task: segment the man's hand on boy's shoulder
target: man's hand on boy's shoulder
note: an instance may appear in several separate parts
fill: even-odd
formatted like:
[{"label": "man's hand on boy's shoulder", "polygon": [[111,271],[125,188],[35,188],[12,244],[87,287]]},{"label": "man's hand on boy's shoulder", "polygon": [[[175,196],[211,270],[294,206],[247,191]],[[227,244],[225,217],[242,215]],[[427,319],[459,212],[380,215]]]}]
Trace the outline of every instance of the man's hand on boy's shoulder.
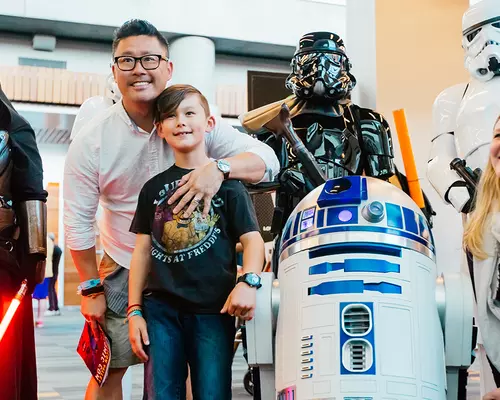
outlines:
[{"label": "man's hand on boy's shoulder", "polygon": [[253,319],[256,305],[256,289],[243,282],[237,284],[228,297],[220,313],[226,313],[226,312],[232,316],[239,317],[244,320],[249,320]]},{"label": "man's hand on boy's shoulder", "polygon": [[185,218],[189,217],[194,211],[198,205],[203,201],[204,205],[203,212],[203,216],[207,216],[210,210],[211,200],[218,191],[225,177],[218,168],[215,162],[210,162],[204,166],[196,169],[183,176],[175,193],[169,198],[168,204],[174,204],[180,197],[181,199],[172,212],[178,213],[185,208]]}]

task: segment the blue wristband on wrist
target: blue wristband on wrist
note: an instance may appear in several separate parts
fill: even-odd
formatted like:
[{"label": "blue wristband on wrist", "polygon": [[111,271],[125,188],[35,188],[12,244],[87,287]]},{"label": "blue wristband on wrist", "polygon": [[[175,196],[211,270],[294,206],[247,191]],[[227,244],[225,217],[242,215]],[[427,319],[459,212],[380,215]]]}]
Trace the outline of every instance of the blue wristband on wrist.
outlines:
[{"label": "blue wristband on wrist", "polygon": [[138,316],[143,317],[142,311],[140,310],[134,310],[132,311],[127,315],[127,319],[129,319],[134,316]]},{"label": "blue wristband on wrist", "polygon": [[80,284],[77,289],[77,293],[80,294],[82,290],[87,290],[95,287],[101,285],[101,283],[100,279],[92,279],[85,281]]},{"label": "blue wristband on wrist", "polygon": [[91,279],[81,283],[80,285],[82,289],[89,289],[96,286],[100,285],[101,283],[100,279]]}]

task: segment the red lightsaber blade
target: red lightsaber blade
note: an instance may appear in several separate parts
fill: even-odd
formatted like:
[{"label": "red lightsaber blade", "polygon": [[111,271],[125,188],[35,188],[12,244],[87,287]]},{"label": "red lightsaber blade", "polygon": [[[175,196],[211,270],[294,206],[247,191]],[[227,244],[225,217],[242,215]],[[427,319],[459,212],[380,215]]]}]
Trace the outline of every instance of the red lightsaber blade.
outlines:
[{"label": "red lightsaber blade", "polygon": [[0,341],[1,341],[16,311],[25,295],[27,291],[27,280],[25,279],[22,283],[19,289],[14,298],[13,298],[9,307],[0,324]]}]

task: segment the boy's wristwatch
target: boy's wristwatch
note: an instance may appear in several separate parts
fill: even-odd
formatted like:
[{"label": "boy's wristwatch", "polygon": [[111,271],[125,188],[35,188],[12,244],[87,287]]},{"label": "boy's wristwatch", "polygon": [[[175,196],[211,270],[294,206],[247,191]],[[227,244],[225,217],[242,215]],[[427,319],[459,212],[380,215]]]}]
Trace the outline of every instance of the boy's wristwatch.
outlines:
[{"label": "boy's wristwatch", "polygon": [[262,286],[261,281],[261,277],[258,275],[254,273],[245,273],[245,274],[241,276],[237,279],[237,283],[243,282],[247,284],[251,287],[254,287],[258,289]]},{"label": "boy's wristwatch", "polygon": [[223,174],[224,176],[224,180],[226,180],[230,177],[229,176],[231,169],[229,162],[223,159],[218,159],[220,160],[215,160],[217,167]]}]

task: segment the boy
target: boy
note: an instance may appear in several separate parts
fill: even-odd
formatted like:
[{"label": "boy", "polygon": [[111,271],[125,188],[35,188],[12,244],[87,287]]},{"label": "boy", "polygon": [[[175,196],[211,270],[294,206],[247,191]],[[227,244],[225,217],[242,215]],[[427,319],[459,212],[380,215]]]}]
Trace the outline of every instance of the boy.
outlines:
[{"label": "boy", "polygon": [[[194,399],[206,399],[223,400],[231,398],[231,368],[235,327],[233,316],[248,320],[253,318],[257,288],[261,286],[259,274],[264,262],[264,247],[249,194],[238,180],[226,180],[212,200],[208,217],[203,217],[204,204],[197,197],[193,200],[199,203],[191,215],[187,216],[184,209],[174,214],[175,204],[169,205],[168,200],[175,191],[181,178],[189,171],[212,162],[205,153],[205,134],[213,129],[215,122],[209,111],[207,100],[197,89],[188,85],[175,85],[163,90],[156,103],[157,134],[166,141],[174,153],[175,165],[147,182],[140,193],[136,213],[130,230],[137,234],[136,245],[132,258],[129,285],[129,307],[127,312],[131,345],[134,352],[142,361],[147,362],[145,374],[145,390],[149,399],[184,399],[188,362],[191,370],[191,381]],[[236,285],[236,260],[235,247],[237,242],[241,242],[244,250],[243,273]],[[142,343],[149,347],[147,356]]]}]

